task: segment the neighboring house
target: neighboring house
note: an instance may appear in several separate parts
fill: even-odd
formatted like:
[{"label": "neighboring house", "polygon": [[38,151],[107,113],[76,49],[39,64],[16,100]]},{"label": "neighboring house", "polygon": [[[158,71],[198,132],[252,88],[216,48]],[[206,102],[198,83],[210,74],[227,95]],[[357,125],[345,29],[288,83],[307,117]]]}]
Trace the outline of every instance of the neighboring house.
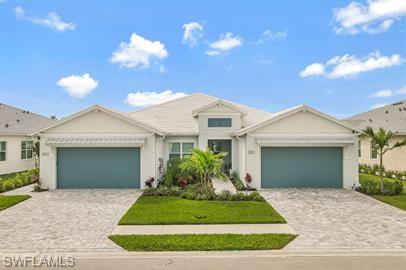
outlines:
[{"label": "neighboring house", "polygon": [[303,105],[295,107],[276,113],[270,113],[200,93],[196,93],[188,96],[130,113],[123,113],[96,105],[63,119],[38,133],[41,137],[41,165],[40,170],[42,183],[51,189],[60,188],[143,188],[145,180],[149,177],[161,178],[169,159],[189,156],[193,148],[211,148],[217,152],[226,152],[224,171],[228,172],[231,170],[238,171],[242,178],[247,172],[253,176],[253,186],[258,188],[281,187],[315,187],[350,188],[358,184],[357,131],[339,120]]},{"label": "neighboring house", "polygon": [[0,175],[28,170],[34,168],[33,147],[33,137],[30,135],[37,130],[45,127],[57,121],[20,109],[1,103],[0,104]]},{"label": "neighboring house", "polygon": [[[392,144],[402,141],[406,138],[406,100],[402,101],[385,106],[363,113],[351,117],[345,120],[348,124],[358,127],[360,129],[364,129],[368,126],[371,126],[375,132],[381,127],[385,129],[397,133],[392,142]],[[384,166],[386,170],[406,171],[406,146],[405,146],[391,150],[384,155]],[[371,165],[379,165],[379,158],[376,150],[372,146],[371,139],[365,136],[361,136],[359,143],[358,156],[359,154],[359,163]]]}]

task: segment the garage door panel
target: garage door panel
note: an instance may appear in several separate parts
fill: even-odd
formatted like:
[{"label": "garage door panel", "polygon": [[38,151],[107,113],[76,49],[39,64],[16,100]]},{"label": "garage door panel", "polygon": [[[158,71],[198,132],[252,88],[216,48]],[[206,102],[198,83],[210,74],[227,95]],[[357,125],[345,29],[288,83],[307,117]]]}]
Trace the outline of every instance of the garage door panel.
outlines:
[{"label": "garage door panel", "polygon": [[140,176],[140,152],[139,148],[58,148],[57,153],[57,183],[58,188],[139,188]]},{"label": "garage door panel", "polygon": [[338,147],[263,147],[261,150],[261,185],[266,188],[311,187],[337,188],[342,187],[342,148]]}]

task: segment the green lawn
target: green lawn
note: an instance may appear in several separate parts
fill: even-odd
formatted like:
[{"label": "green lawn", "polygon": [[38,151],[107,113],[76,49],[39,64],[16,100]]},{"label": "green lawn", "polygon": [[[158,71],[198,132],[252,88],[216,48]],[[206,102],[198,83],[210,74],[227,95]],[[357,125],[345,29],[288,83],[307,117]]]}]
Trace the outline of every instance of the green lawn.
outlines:
[{"label": "green lawn", "polygon": [[267,202],[249,201],[206,201],[188,200],[176,197],[162,196],[141,196],[136,202],[119,221],[119,225],[147,225],[170,224],[242,224],[265,223],[287,223]]},{"label": "green lawn", "polygon": [[296,235],[284,234],[251,234],[247,235],[241,234],[210,234],[196,235],[190,234],[192,235],[113,235],[109,237],[112,241],[128,251],[204,251],[227,250],[263,250],[280,249],[287,245],[291,241],[295,239]]},{"label": "green lawn", "polygon": [[[388,204],[406,211],[406,181],[403,181],[404,187],[403,192],[399,195],[392,196],[384,195],[369,195],[372,197],[378,200]],[[372,175],[368,174],[364,174],[360,173],[359,175],[360,179],[365,178],[372,178],[377,180],[375,181],[380,181],[380,180],[379,176]],[[392,180],[394,179],[384,177],[386,178],[383,179],[388,180]]]},{"label": "green lawn", "polygon": [[0,211],[10,207],[19,203],[32,197],[28,195],[0,195]]}]

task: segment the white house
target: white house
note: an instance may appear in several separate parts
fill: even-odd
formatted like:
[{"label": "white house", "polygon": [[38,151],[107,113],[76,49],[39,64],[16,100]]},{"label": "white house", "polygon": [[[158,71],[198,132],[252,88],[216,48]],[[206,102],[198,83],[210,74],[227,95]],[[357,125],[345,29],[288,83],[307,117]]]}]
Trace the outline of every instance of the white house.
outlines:
[{"label": "white house", "polygon": [[339,120],[304,105],[297,106],[277,113],[271,113],[200,93],[196,93],[188,96],[130,113],[122,113],[97,105],[91,107],[61,120],[37,133],[41,138],[41,177],[43,184],[51,189],[62,188],[143,188],[145,180],[149,177],[161,178],[168,160],[175,157],[184,157],[190,154],[192,149],[209,147],[215,151],[229,153],[225,158],[224,169],[237,171],[243,177],[247,172],[253,176],[253,185],[258,188],[281,187],[318,187],[345,188],[349,189],[358,184],[358,159],[357,155],[358,135],[357,131]]},{"label": "white house", "polygon": [[19,109],[5,104],[0,104],[0,175],[23,171],[34,168],[33,147],[34,138],[30,134],[55,122],[56,121],[28,111]]}]

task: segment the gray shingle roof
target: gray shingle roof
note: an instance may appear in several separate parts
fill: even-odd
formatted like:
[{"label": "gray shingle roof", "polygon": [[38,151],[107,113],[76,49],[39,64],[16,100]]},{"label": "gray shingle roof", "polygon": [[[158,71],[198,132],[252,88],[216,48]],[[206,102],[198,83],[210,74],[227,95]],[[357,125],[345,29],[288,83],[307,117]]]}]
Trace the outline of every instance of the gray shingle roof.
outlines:
[{"label": "gray shingle roof", "polygon": [[[176,134],[180,135],[185,134],[198,134],[198,121],[193,117],[192,112],[219,99],[219,98],[201,93],[196,93],[191,95],[171,101],[163,103],[130,113],[131,117],[133,117],[161,129],[170,134]],[[271,116],[271,113],[226,100],[224,100],[248,112],[247,115],[242,118],[242,126],[244,127],[249,126],[255,123]]]},{"label": "gray shingle roof", "polygon": [[55,120],[27,111],[23,110],[7,105],[3,103],[0,103],[0,135],[28,135],[39,129],[43,128],[55,122]]},{"label": "gray shingle roof", "polygon": [[406,134],[406,100],[398,102],[385,106],[366,112],[356,115],[344,120],[348,123],[352,123],[356,125],[361,129],[371,126],[374,130],[381,127],[385,129],[390,130],[393,132],[397,132],[401,134]]}]

